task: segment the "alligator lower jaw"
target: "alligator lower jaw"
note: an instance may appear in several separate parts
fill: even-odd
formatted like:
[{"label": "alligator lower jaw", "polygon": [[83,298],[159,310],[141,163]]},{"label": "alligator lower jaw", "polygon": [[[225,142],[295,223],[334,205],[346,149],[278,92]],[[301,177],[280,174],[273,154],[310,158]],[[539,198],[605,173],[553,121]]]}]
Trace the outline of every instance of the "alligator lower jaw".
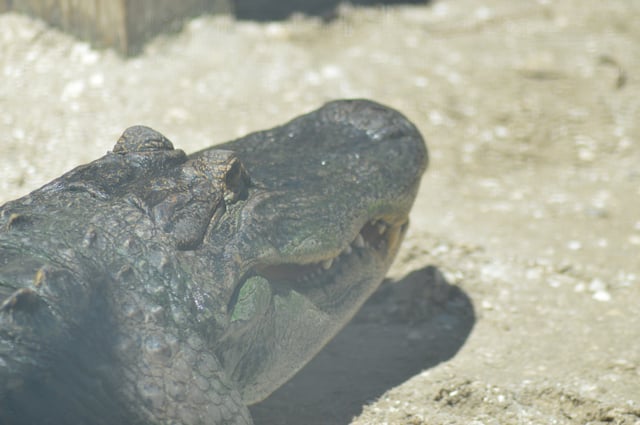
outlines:
[{"label": "alligator lower jaw", "polygon": [[309,263],[286,263],[259,267],[255,269],[256,273],[265,277],[270,281],[282,281],[297,285],[318,284],[326,284],[338,278],[340,268],[346,265],[353,256],[376,256],[383,261],[390,253],[395,252],[396,245],[399,243],[408,224],[407,220],[397,224],[389,224],[383,219],[369,220],[352,241],[336,255],[323,260]]}]

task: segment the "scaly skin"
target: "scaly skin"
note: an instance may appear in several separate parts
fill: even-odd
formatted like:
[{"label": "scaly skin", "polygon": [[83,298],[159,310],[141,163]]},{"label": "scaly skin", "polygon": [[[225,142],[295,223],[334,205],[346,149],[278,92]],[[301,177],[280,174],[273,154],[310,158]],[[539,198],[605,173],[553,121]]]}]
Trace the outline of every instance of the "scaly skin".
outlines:
[{"label": "scaly skin", "polygon": [[108,155],[71,171],[25,197],[5,204],[0,211],[0,424],[100,425],[104,424],[251,424],[246,405],[262,400],[299,370],[352,316],[383,279],[405,232],[408,214],[427,163],[426,147],[416,128],[397,112],[368,100],[334,101],[281,127],[255,134],[187,156],[156,131],[140,126],[128,129]]}]

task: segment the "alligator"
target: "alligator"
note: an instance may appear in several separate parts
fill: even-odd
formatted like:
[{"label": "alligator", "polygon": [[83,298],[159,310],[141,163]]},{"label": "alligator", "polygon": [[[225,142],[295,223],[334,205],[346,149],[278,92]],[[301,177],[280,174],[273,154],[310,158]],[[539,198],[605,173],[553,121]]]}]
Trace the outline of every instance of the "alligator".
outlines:
[{"label": "alligator", "polygon": [[3,205],[0,211],[0,424],[103,425],[126,424],[251,424],[248,406],[265,398],[298,371],[345,325],[384,278],[408,226],[408,217],[428,156],[424,141],[415,126],[400,113],[370,100],[336,100],[278,127],[186,155],[161,134],[145,126],[129,127],[105,156],[70,171],[28,195]]}]

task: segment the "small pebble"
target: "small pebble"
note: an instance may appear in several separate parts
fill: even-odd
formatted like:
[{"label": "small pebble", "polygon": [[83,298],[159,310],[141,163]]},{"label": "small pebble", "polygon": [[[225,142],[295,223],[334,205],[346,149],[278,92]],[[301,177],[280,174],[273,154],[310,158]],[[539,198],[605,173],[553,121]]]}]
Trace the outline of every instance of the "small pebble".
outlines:
[{"label": "small pebble", "polygon": [[632,234],[634,235],[630,235],[628,239],[629,243],[633,245],[640,245],[640,235],[636,234]]},{"label": "small pebble", "polygon": [[582,244],[581,242],[576,240],[572,240],[567,243],[567,247],[569,250],[576,251],[581,249],[582,248]]},{"label": "small pebble", "polygon": [[591,296],[594,300],[603,302],[607,302],[611,300],[611,296],[609,292],[603,290],[601,291],[597,291]]}]

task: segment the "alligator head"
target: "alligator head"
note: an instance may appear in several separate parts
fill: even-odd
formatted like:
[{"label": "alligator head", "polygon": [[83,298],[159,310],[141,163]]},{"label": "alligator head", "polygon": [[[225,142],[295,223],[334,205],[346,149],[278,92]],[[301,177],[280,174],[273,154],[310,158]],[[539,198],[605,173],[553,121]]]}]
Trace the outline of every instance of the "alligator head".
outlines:
[{"label": "alligator head", "polygon": [[369,100],[336,101],[284,125],[186,156],[159,133],[145,127],[128,128],[110,154],[87,165],[81,166],[31,194],[2,207],[0,239],[0,413],[0,423],[66,423],[71,424],[134,423],[250,423],[245,405],[264,399],[311,359],[346,323],[381,282],[396,253],[407,226],[409,212],[428,158],[425,145],[417,129],[399,113]]}]

